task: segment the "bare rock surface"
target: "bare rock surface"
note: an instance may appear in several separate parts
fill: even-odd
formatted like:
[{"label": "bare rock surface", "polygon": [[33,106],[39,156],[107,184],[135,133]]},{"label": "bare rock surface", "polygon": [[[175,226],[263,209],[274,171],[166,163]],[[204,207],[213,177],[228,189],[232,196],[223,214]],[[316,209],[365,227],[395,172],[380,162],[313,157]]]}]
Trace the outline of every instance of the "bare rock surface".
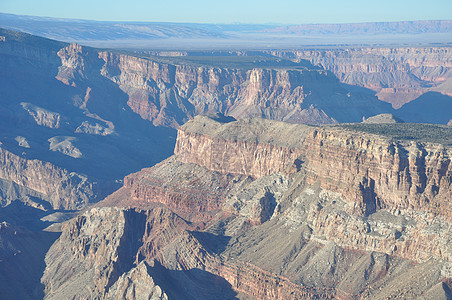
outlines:
[{"label": "bare rock surface", "polygon": [[121,299],[166,300],[169,298],[165,293],[154,281],[148,272],[148,268],[145,262],[141,262],[139,265],[121,276],[109,290],[109,291],[105,298],[112,299]]},{"label": "bare rock surface", "polygon": [[[195,115],[220,112],[239,118],[257,116],[294,123],[322,124],[349,121],[358,121],[363,115],[367,117],[370,111],[387,112],[391,110],[365,90],[359,91],[340,84],[331,74],[309,65],[305,62],[295,63],[285,60],[276,60],[271,58],[259,57],[255,60],[263,60],[261,68],[258,61],[251,64],[249,59],[241,63],[240,57],[230,63],[223,64],[219,67],[203,63],[172,59],[144,58],[105,52],[100,52],[98,56],[105,61],[101,73],[111,80],[129,95],[128,105],[143,118],[151,121],[155,124],[176,127]],[[359,101],[360,105],[350,105]]]},{"label": "bare rock surface", "polygon": [[[334,126],[316,127],[288,124],[266,120],[233,120],[218,115],[210,117],[197,117],[179,129],[176,155],[151,168],[145,169],[126,178],[124,187],[63,227],[63,233],[47,254],[47,266],[42,280],[47,298],[71,296],[80,285],[87,286],[86,294],[102,298],[143,288],[139,279],[149,283],[142,293],[177,299],[219,298],[292,299],[368,299],[449,297],[452,274],[452,259],[450,217],[450,146],[425,141],[414,143],[361,131]],[[249,161],[270,160],[281,167],[267,173],[249,174],[246,168],[226,163],[227,168],[216,169],[214,165],[203,163],[208,153],[213,161],[230,160],[237,156]],[[298,154],[287,161],[271,153],[290,148]],[[229,150],[201,152],[208,145],[214,149],[218,145]],[[276,146],[285,133],[288,137],[282,145]],[[192,147],[180,147],[186,143],[185,139],[191,139]],[[182,161],[187,157],[196,157],[197,161]],[[245,149],[234,146],[246,142]],[[271,139],[272,132],[278,133]]]},{"label": "bare rock surface", "polygon": [[17,136],[15,139],[20,147],[29,148],[30,148],[30,145],[26,138],[21,136]]},{"label": "bare rock surface", "polygon": [[75,137],[65,136],[56,136],[54,137],[53,137],[48,140],[50,144],[49,147],[50,150],[59,152],[65,155],[69,156],[73,158],[79,158],[83,155],[81,151],[76,147],[75,147],[74,143],[77,139]]},{"label": "bare rock surface", "polygon": [[2,206],[6,206],[13,201],[19,199],[34,207],[38,207],[42,209],[57,208],[75,209],[83,207],[95,198],[98,191],[95,182],[90,181],[86,176],[73,172],[68,171],[50,163],[37,160],[26,159],[16,155],[0,147],[0,163],[2,167],[0,170],[2,201]]},{"label": "bare rock surface", "polygon": [[21,105],[25,111],[26,110],[29,114],[29,115],[33,117],[34,120],[38,125],[51,128],[59,128],[60,126],[60,114],[58,113],[52,112],[48,110],[29,103],[22,102]]},{"label": "bare rock surface", "polygon": [[0,34],[7,40],[0,46],[0,90],[0,117],[1,155],[0,172],[2,196],[0,200],[2,207],[16,200],[45,209],[80,209],[92,202],[97,202],[120,187],[124,176],[161,161],[172,153],[175,140],[175,131],[171,129],[157,128],[128,109],[126,95],[108,79],[101,76],[99,70],[101,66],[97,53],[75,44],[71,45],[2,29]]},{"label": "bare rock surface", "polygon": [[346,83],[366,87],[376,91],[379,99],[392,103],[395,108],[399,108],[404,104],[409,102],[430,91],[438,91],[451,96],[447,83],[452,75],[452,54],[449,47],[436,47],[414,48],[407,47],[401,48],[395,48],[358,48],[323,50],[275,51],[271,53],[280,57],[307,59],[315,65],[319,65],[332,72],[342,81]]},{"label": "bare rock surface", "polygon": [[[259,299],[401,298],[448,297],[452,275],[451,198],[451,129],[447,126],[408,124],[361,123],[318,127],[292,123],[320,124],[342,122],[357,122],[376,114],[393,112],[389,105],[378,101],[371,91],[342,83],[328,71],[307,62],[257,56],[218,60],[154,57],[98,50],[74,44],[65,44],[0,30],[7,38],[0,50],[1,79],[0,116],[1,133],[0,172],[1,214],[6,221],[0,228],[0,274],[13,274],[1,283],[17,288],[16,278],[25,277],[22,297],[43,296],[48,299],[83,298],[109,299],[113,298],[200,299],[247,297]],[[52,214],[18,228],[23,215],[9,211],[20,202]],[[119,187],[125,174],[141,170],[125,177],[123,186],[100,203],[67,221],[69,215],[52,209],[81,209]],[[426,105],[431,94],[402,108],[405,114],[418,120],[415,112]],[[448,73],[434,69],[420,69],[421,85]],[[63,232],[48,250],[56,235],[46,236],[40,230],[51,222],[59,222],[46,230]],[[412,93],[417,81],[404,72],[392,72],[401,81],[411,77],[408,88]],[[425,119],[430,120],[436,110],[423,110]],[[202,113],[218,113],[230,115],[196,116]],[[179,128],[177,142],[171,128]],[[175,143],[175,155],[163,161],[171,152]],[[446,112],[440,116],[447,122],[450,118]],[[24,268],[11,270],[17,262]]]},{"label": "bare rock surface", "polygon": [[398,118],[391,114],[380,114],[363,120],[363,123],[382,124],[388,124],[401,123],[404,121],[399,118]]}]

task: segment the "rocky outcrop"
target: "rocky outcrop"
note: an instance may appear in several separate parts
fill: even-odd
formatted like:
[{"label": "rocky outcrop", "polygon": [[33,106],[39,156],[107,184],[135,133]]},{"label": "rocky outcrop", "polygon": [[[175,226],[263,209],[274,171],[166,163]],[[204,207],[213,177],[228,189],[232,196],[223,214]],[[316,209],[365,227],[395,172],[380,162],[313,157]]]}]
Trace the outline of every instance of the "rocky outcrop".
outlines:
[{"label": "rocky outcrop", "polygon": [[60,126],[60,114],[56,113],[29,103],[22,102],[21,105],[29,114],[34,120],[38,125],[50,128],[59,128]]},{"label": "rocky outcrop", "polygon": [[83,175],[65,170],[50,163],[37,160],[29,160],[16,155],[0,147],[0,176],[1,180],[10,184],[2,184],[2,207],[15,200],[20,199],[32,206],[44,209],[76,209],[84,206],[93,199],[95,199],[98,193],[96,183],[90,181]]},{"label": "rocky outcrop", "polygon": [[307,147],[305,154],[306,160],[307,182],[312,184],[318,181],[324,188],[343,194],[346,199],[350,199],[361,209],[364,214],[370,214],[381,208],[393,210],[402,209],[411,209],[431,212],[452,221],[449,201],[452,189],[451,180],[452,170],[450,149],[440,144],[435,144],[411,142],[403,143],[375,136],[367,136],[339,130],[320,129],[314,131],[305,141]]},{"label": "rocky outcrop", "polygon": [[0,52],[0,88],[3,92],[0,98],[0,121],[2,150],[0,169],[0,201],[1,207],[17,200],[45,209],[79,209],[91,202],[97,202],[121,186],[124,176],[165,159],[174,151],[175,130],[167,128],[157,128],[142,119],[127,106],[127,96],[113,83],[99,73],[102,63],[96,51],[76,44],[69,45],[21,33],[0,29],[0,35],[6,36],[6,42],[2,42]]},{"label": "rocky outcrop", "polygon": [[[131,296],[132,291],[164,298],[166,293],[172,299],[194,299],[214,297],[227,298],[240,294],[258,298],[281,299],[311,299],[352,298],[362,294],[364,298],[372,298],[384,294],[400,296],[400,290],[391,286],[399,279],[404,285],[404,290],[414,296],[419,295],[433,287],[441,278],[441,263],[430,261],[417,266],[383,254],[358,252],[353,250],[345,250],[328,241],[324,246],[306,233],[306,229],[289,232],[283,222],[274,220],[265,223],[255,229],[235,237],[225,245],[226,250],[218,250],[219,237],[209,232],[194,231],[192,226],[164,207],[145,210],[109,208],[93,208],[66,225],[61,236],[51,248],[46,257],[47,266],[42,281],[45,287],[46,299],[56,299],[82,295],[104,299],[111,297]],[[426,280],[421,287],[414,278],[403,278],[408,273],[423,274]],[[144,280],[148,285],[144,286],[140,280]],[[85,286],[83,290],[77,289],[81,285]]]},{"label": "rocky outcrop", "polygon": [[75,158],[79,158],[83,155],[81,151],[74,145],[74,143],[76,141],[76,137],[64,136],[56,136],[49,139],[49,150],[59,152],[70,157]]},{"label": "rocky outcrop", "polygon": [[[445,292],[452,277],[452,258],[449,197],[450,193],[449,146],[427,142],[405,142],[337,126],[315,127],[259,119],[238,121],[217,115],[213,117],[200,116],[180,128],[175,155],[159,164],[126,177],[122,188],[65,226],[62,235],[46,255],[47,267],[42,280],[47,298],[71,297],[79,284],[86,286],[85,295],[103,298],[131,295],[132,290],[159,297],[191,299],[240,296],[275,299],[348,299],[359,298],[418,297],[428,292],[442,294],[435,285],[445,281]],[[218,161],[231,169],[216,169],[209,161]],[[246,164],[235,164],[234,156],[244,156]],[[394,126],[399,124],[369,124],[365,126]],[[140,284],[139,279],[148,282],[147,288]],[[417,278],[422,275],[425,281],[420,285]],[[271,172],[255,166],[265,165]],[[220,144],[223,150],[213,151]]]},{"label": "rocky outcrop", "polygon": [[[318,128],[295,125],[291,127],[281,123],[261,120],[248,122],[244,121],[223,124],[204,117],[198,117],[180,128],[175,153],[178,160],[185,163],[195,163],[217,172],[249,175],[257,177],[279,172],[287,172],[303,170],[306,174],[306,183],[311,184],[319,183],[323,188],[340,193],[364,215],[374,213],[378,208],[393,209],[412,209],[430,212],[451,220],[449,201],[452,188],[451,182],[452,170],[450,147],[439,144],[393,141],[382,136],[368,135],[346,130],[342,127]],[[267,139],[261,132],[274,136],[274,140]],[[284,139],[285,143],[278,144],[278,139]]]},{"label": "rocky outcrop", "polygon": [[400,119],[391,114],[381,114],[365,119],[363,119],[362,123],[381,124],[386,124],[403,123],[403,120]]},{"label": "rocky outcrop", "polygon": [[[277,122],[267,122],[257,119],[236,123],[223,124],[207,117],[197,117],[195,121],[189,122],[180,128],[178,132],[178,137],[175,148],[175,154],[178,160],[184,163],[193,163],[221,173],[241,174],[255,177],[259,177],[279,172],[294,164],[295,160],[301,155],[301,147],[304,136],[311,128],[300,125],[288,125],[284,127]],[[281,143],[277,141],[296,133],[300,134],[295,138]],[[250,124],[250,129],[240,130]],[[294,145],[290,145],[290,141],[294,141]]]},{"label": "rocky outcrop", "polygon": [[[301,176],[301,186],[319,186],[326,194],[317,197],[334,200],[346,205],[340,209],[326,209],[324,204],[310,206],[308,217],[315,234],[326,237],[345,247],[370,251],[378,251],[414,260],[424,261],[433,256],[448,261],[452,258],[448,245],[451,238],[448,227],[452,219],[450,201],[452,191],[451,178],[450,147],[426,142],[411,142],[395,141],[383,136],[371,135],[336,127],[317,128],[298,125],[288,126],[282,123],[260,120],[222,123],[203,117],[199,117],[180,128],[176,148],[176,159],[184,163],[195,163],[216,172],[251,175],[255,178],[267,178],[270,174],[283,173],[287,176]],[[253,185],[264,187],[260,191],[232,193],[228,197],[228,202],[233,212],[246,216],[252,224],[261,224],[280,213],[283,196],[275,196],[278,189],[284,194],[295,188],[293,179],[288,179],[289,187],[269,189],[272,181],[256,181]],[[407,221],[382,226],[384,218],[372,222],[366,219],[381,211],[388,211],[396,216],[402,214]],[[278,142],[278,135],[286,140],[284,146],[274,147]],[[267,139],[266,134],[276,132],[275,139]],[[224,168],[218,168],[210,162],[217,162]]]},{"label": "rocky outcrop", "polygon": [[162,289],[157,285],[149,274],[148,269],[145,262],[141,262],[139,265],[121,276],[109,290],[106,296],[107,299],[138,299],[165,300],[169,298]]},{"label": "rocky outcrop", "polygon": [[[126,201],[132,198],[133,203],[159,203],[163,204],[188,220],[198,221],[211,219],[214,216],[208,212],[218,211],[221,207],[226,195],[243,184],[251,180],[248,176],[213,173],[206,169],[194,164],[183,164],[172,158],[170,158],[151,168],[145,169],[137,173],[125,177],[123,190],[127,191],[127,196]],[[123,195],[117,195],[113,194],[107,198],[106,202],[113,201],[123,201],[126,199],[120,199]]]},{"label": "rocky outcrop", "polygon": [[[452,277],[451,218],[451,151],[449,143],[433,142],[418,135],[438,129],[440,141],[451,136],[449,127],[428,127],[419,133],[413,124],[410,136],[388,135],[388,129],[395,130],[403,124],[363,124],[317,127],[259,119],[239,119],[217,115],[213,117],[197,117],[180,128],[174,156],[152,167],[126,177],[122,188],[90,210],[61,226],[63,233],[46,254],[46,269],[41,280],[46,298],[126,298],[138,293],[154,298],[199,299],[247,297],[282,299],[301,298],[412,298],[446,293]],[[60,91],[76,91],[52,106],[38,99],[36,107],[51,107],[63,117],[77,115],[57,127],[49,112],[33,117],[33,134],[9,125],[5,131],[5,148],[0,148],[0,186],[5,205],[18,198],[40,208],[80,208],[96,197],[97,185],[88,177],[67,171],[56,164],[26,158],[39,152],[39,141],[59,153],[49,153],[93,174],[106,176],[113,181],[113,170],[128,171],[131,164],[159,155],[155,143],[146,142],[148,135],[165,145],[169,134],[155,134],[125,104],[157,124],[176,127],[186,118],[205,111],[223,111],[239,117],[258,114],[265,117],[292,121],[345,119],[348,113],[360,121],[367,114],[370,101],[367,95],[349,91],[328,73],[303,62],[276,67],[263,64],[261,68],[207,66],[96,51],[73,44],[58,52],[57,61],[61,68],[47,80]],[[0,253],[13,262],[21,247],[2,242]],[[29,239],[33,249],[35,239],[21,233],[16,236],[0,227],[0,237]],[[2,116],[21,108],[17,106],[0,106]],[[35,53],[49,69],[56,71],[52,62]],[[381,135],[369,133],[369,127],[378,128]],[[0,84],[7,86],[9,77],[4,76]],[[94,164],[105,156],[110,159]]]},{"label": "rocky outcrop", "polygon": [[[335,74],[341,81],[349,84],[362,86],[376,91],[379,99],[392,103],[394,108],[398,108],[432,89],[438,86],[452,77],[452,55],[449,48],[441,47],[428,47],[424,48],[361,48],[329,50],[272,51],[272,55],[296,59],[306,59],[315,65],[319,65]],[[448,91],[444,89],[444,93],[450,95]]]},{"label": "rocky outcrop", "polygon": [[[248,264],[223,264],[219,257],[205,250],[201,242],[191,233],[187,231],[189,225],[163,207],[152,211],[120,210],[113,208],[92,209],[67,225],[58,241],[52,246],[46,258],[47,267],[42,280],[46,288],[46,299],[54,299],[66,297],[86,295],[107,298],[111,296],[129,296],[132,291],[142,287],[142,292],[166,299],[158,285],[170,286],[169,295],[177,299],[192,299],[210,297],[227,297],[235,294],[231,289],[259,298],[268,297],[275,299],[308,299],[314,296],[324,299],[332,298],[332,291],[304,287]],[[135,279],[139,277],[152,284],[144,287]],[[85,288],[81,291],[75,287],[82,283]]]},{"label": "rocky outcrop", "polygon": [[[236,117],[258,116],[295,123],[310,123],[314,124],[333,123],[337,121],[358,121],[364,116],[372,115],[378,112],[386,112],[391,109],[368,94],[347,90],[345,86],[340,85],[334,76],[323,70],[301,63],[297,64],[270,59],[270,65],[259,68],[246,66],[242,67],[218,67],[200,64],[196,65],[176,61],[148,58],[141,58],[101,51],[98,56],[105,62],[101,70],[102,75],[112,80],[129,96],[128,105],[143,118],[151,121],[155,124],[176,127],[195,115],[216,112],[221,112]],[[351,108],[351,102],[360,104]]]}]

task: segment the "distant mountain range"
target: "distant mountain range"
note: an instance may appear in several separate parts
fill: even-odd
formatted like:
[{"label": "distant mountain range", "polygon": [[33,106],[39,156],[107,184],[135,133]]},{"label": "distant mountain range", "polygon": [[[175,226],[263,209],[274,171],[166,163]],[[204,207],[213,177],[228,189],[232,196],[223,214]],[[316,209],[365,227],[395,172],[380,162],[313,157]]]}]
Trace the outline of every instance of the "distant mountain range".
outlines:
[{"label": "distant mountain range", "polygon": [[264,49],[273,48],[289,48],[300,45],[309,46],[330,46],[346,44],[405,44],[409,45],[438,43],[443,44],[452,44],[452,20],[434,21],[376,22],[372,23],[334,24],[315,24],[291,25],[287,26],[263,24],[210,24],[188,23],[132,22],[99,21],[27,16],[0,13],[0,27],[19,31],[43,37],[69,42],[74,42],[97,47],[188,49],[197,48],[230,48],[251,47]]},{"label": "distant mountain range", "polygon": [[335,24],[308,24],[283,26],[267,29],[270,32],[278,32],[292,34],[298,34],[307,35],[318,34],[322,35],[327,34],[411,34],[434,33],[450,33],[452,30],[452,20],[433,20],[431,21],[413,21],[391,22],[375,22],[357,23]]}]

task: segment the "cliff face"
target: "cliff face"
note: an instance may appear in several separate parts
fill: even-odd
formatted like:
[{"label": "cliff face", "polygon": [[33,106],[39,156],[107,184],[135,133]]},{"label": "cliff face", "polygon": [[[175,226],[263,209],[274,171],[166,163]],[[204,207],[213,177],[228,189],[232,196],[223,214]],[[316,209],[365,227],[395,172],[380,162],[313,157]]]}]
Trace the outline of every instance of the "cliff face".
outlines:
[{"label": "cliff face", "polygon": [[[173,130],[197,114],[209,112],[222,112],[239,118],[255,116],[297,123],[309,123],[318,124],[360,120],[391,109],[366,91],[353,89],[339,82],[333,74],[311,65],[305,61],[297,63],[287,60],[258,56],[253,58],[223,57],[219,59],[194,61],[163,57],[141,57],[98,50],[74,44],[70,45],[1,29],[0,34],[6,38],[0,45],[0,62],[2,69],[0,87],[2,91],[0,113],[4,148],[22,158],[32,157],[43,162],[48,162],[70,173],[85,174],[89,182],[98,182],[106,185],[111,193],[125,175],[165,159],[173,150],[175,131]],[[244,174],[254,176],[271,172],[280,167],[269,163],[258,166],[232,162],[238,168],[246,168]],[[100,199],[86,195],[76,201],[75,196],[65,198],[83,203]],[[281,148],[277,155],[291,159],[294,155]],[[80,207],[79,203],[67,204],[60,207]],[[261,149],[261,155],[273,149]],[[36,192],[43,193],[43,189],[37,187]],[[245,142],[241,147],[245,149],[249,145]],[[156,127],[142,119],[151,121]],[[79,194],[78,189],[71,194]]]},{"label": "cliff face", "polygon": [[254,177],[259,177],[282,171],[290,165],[294,164],[295,160],[300,154],[300,150],[273,145],[258,144],[258,143],[246,141],[237,141],[233,142],[222,140],[217,140],[211,137],[189,133],[180,130],[175,149],[175,154],[178,160],[184,163],[191,163],[203,166],[213,171],[224,173],[241,174]]},{"label": "cliff face", "polygon": [[305,141],[306,147],[305,157],[308,162],[306,168],[308,173],[307,182],[312,184],[319,180],[322,187],[343,194],[345,198],[351,200],[362,207],[364,214],[370,214],[380,207],[391,210],[406,209],[423,210],[442,216],[451,221],[449,201],[452,190],[451,181],[452,171],[450,148],[437,144],[410,142],[403,143],[373,136],[369,136],[337,130],[324,130],[315,130]]},{"label": "cliff face", "polygon": [[[195,115],[216,112],[221,112],[236,117],[257,116],[296,123],[307,123],[320,124],[346,120],[360,120],[362,116],[390,110],[367,93],[353,91],[338,83],[335,77],[321,69],[315,68],[304,63],[285,65],[281,62],[272,60],[275,64],[258,68],[246,66],[242,67],[218,67],[199,64],[162,62],[162,61],[100,51],[99,56],[105,63],[100,72],[119,86],[129,96],[128,105],[141,116],[157,125],[176,127]],[[357,107],[349,104],[360,103]]]},{"label": "cliff face", "polygon": [[68,171],[50,163],[37,160],[28,160],[14,154],[0,147],[0,177],[4,182],[2,185],[2,206],[5,206],[12,201],[22,198],[24,202],[31,206],[43,209],[79,209],[83,207],[98,196],[98,188],[94,182],[90,182],[86,177],[80,174]]},{"label": "cliff face", "polygon": [[362,86],[376,91],[379,99],[390,102],[395,109],[431,90],[436,90],[450,96],[452,92],[445,86],[440,86],[452,77],[452,54],[449,48],[439,47],[428,47],[426,48],[362,48],[338,50],[312,50],[290,51],[276,51],[271,53],[278,56],[297,59],[306,59],[315,65],[319,65],[335,74],[341,81],[349,84]]},{"label": "cliff face", "polygon": [[[360,133],[335,127],[327,128],[304,127],[299,125],[283,134],[290,141],[290,133],[299,139],[291,145],[277,147],[263,138],[259,142],[254,135],[243,135],[248,129],[239,130],[240,126],[210,122],[198,117],[191,123],[197,123],[202,126],[189,123],[180,128],[175,153],[177,159],[185,163],[195,163],[216,172],[252,175],[257,178],[274,173],[302,174],[304,185],[317,186],[339,197],[346,205],[342,213],[348,215],[345,219],[339,212],[335,216],[335,210],[311,210],[313,225],[321,234],[334,238],[338,232],[337,225],[344,224],[344,235],[349,236],[349,232],[354,232],[355,238],[361,233],[367,242],[340,242],[344,245],[365,250],[371,249],[414,259],[425,259],[431,255],[450,261],[451,249],[439,243],[413,245],[417,239],[430,240],[437,236],[444,242],[450,239],[447,229],[452,219],[450,203],[452,192],[452,183],[451,152],[450,147],[431,143],[394,141],[384,137]],[[390,226],[397,237],[387,245],[368,234],[375,230],[363,219],[381,210],[397,214],[406,214],[408,218],[413,219],[416,225],[409,229],[407,225]],[[431,227],[439,224],[446,229],[428,233],[423,226]],[[409,240],[397,241],[401,232],[408,233]],[[424,224],[423,218],[439,218],[428,225]],[[361,229],[351,231],[349,222]],[[204,128],[198,135],[194,134],[195,128]],[[267,129],[271,132],[275,123],[269,123]],[[253,126],[248,123],[237,121],[244,126]]]},{"label": "cliff face", "polygon": [[[326,123],[334,121],[357,120],[387,109],[363,90],[349,89],[328,72],[315,68],[304,62],[296,63],[280,60],[251,62],[261,67],[236,66],[216,66],[103,52],[77,45],[50,45],[46,51],[37,50],[42,40],[7,39],[6,47],[1,48],[0,62],[6,71],[1,74],[0,121],[3,145],[0,149],[0,190],[4,206],[19,198],[40,209],[55,208],[78,209],[99,198],[97,179],[103,179],[112,184],[123,175],[160,160],[172,144],[170,130],[152,127],[143,118],[164,126],[177,127],[186,119],[203,112],[222,111],[242,119],[238,120],[225,116],[199,117],[180,127],[174,155],[154,166],[127,176],[123,187],[93,208],[63,225],[63,233],[47,253],[45,271],[41,280],[46,298],[58,299],[75,297],[126,298],[142,293],[148,297],[193,299],[247,297],[280,299],[417,297],[438,293],[447,295],[452,274],[451,199],[451,147],[418,138],[415,142],[366,133],[346,127],[316,127],[259,119],[243,119],[251,115],[294,122]],[[10,260],[18,251],[3,247],[1,253]],[[0,238],[14,236],[0,226]],[[450,128],[440,131],[451,137]]]},{"label": "cliff face", "polygon": [[[146,280],[152,288],[148,290],[160,297],[191,298],[217,297],[221,295],[276,299],[339,299],[403,297],[418,297],[425,294],[447,295],[452,274],[452,262],[450,204],[451,186],[450,147],[422,140],[410,142],[339,127],[314,127],[259,119],[235,121],[221,116],[199,117],[180,127],[174,156],[155,166],[127,176],[123,187],[93,208],[66,225],[60,238],[49,251],[43,283],[49,298],[70,295],[72,286],[89,281],[87,292],[103,298],[133,289],[140,289],[137,280]],[[64,274],[80,274],[70,278]],[[419,284],[418,276],[425,279]]]},{"label": "cliff face", "polygon": [[114,84],[99,73],[102,63],[96,51],[89,51],[81,45],[61,43],[7,30],[0,29],[0,34],[6,38],[0,45],[0,115],[1,156],[0,169],[0,206],[6,206],[16,199],[44,209],[80,209],[89,203],[98,201],[119,187],[124,176],[147,166],[155,164],[171,154],[174,146],[175,130],[167,128],[156,128],[149,122],[143,120],[127,107],[127,96]]},{"label": "cliff face", "polygon": [[[216,172],[249,175],[259,177],[279,172],[306,171],[306,183],[313,184],[319,182],[322,188],[341,193],[345,198],[354,203],[363,214],[370,214],[381,208],[394,210],[403,209],[411,209],[427,211],[451,220],[449,201],[452,189],[451,182],[452,170],[450,149],[440,144],[392,141],[384,137],[353,132],[336,127],[319,129],[299,125],[277,133],[287,138],[288,144],[277,146],[276,136],[274,141],[258,140],[256,134],[245,137],[239,128],[255,125],[243,122],[238,126],[209,121],[198,117],[193,123],[200,124],[199,128],[212,127],[196,134],[197,127],[189,122],[179,130],[175,151],[176,158],[181,162],[198,164]],[[269,123],[267,128],[271,133],[275,123]],[[291,139],[288,135],[295,135],[296,139]],[[285,126],[281,123],[275,126]],[[228,137],[222,134],[228,132]]]},{"label": "cliff face", "polygon": [[[208,220],[212,218],[212,211],[218,211],[222,206],[225,196],[234,189],[251,180],[248,176],[213,173],[198,165],[192,164],[183,164],[173,158],[171,158],[157,165],[151,169],[144,169],[137,173],[127,176],[124,180],[124,189],[127,190],[134,203],[140,202],[146,204],[158,202],[163,204],[188,220]],[[110,198],[119,198],[124,197],[112,195]]]}]

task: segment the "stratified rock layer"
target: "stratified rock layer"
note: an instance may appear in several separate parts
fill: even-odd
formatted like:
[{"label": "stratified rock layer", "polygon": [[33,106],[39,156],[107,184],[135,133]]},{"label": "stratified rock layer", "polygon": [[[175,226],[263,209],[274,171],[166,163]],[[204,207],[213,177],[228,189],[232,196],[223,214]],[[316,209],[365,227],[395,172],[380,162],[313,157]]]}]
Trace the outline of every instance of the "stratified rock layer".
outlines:
[{"label": "stratified rock layer", "polygon": [[194,64],[170,60],[166,61],[152,57],[142,58],[107,52],[100,52],[99,57],[105,62],[100,72],[119,86],[129,96],[128,105],[143,118],[157,125],[177,127],[195,115],[220,112],[239,118],[257,116],[294,123],[324,124],[347,121],[359,121],[364,116],[368,117],[374,114],[391,111],[390,107],[379,101],[367,91],[350,90],[347,86],[340,84],[334,76],[305,62],[298,63],[268,58],[260,68],[260,60],[254,64],[246,63],[241,68],[239,63],[235,65],[218,67],[207,64]]},{"label": "stratified rock layer", "polygon": [[12,153],[0,147],[0,177],[3,184],[1,186],[2,206],[5,206],[14,200],[21,199],[29,205],[42,209],[75,209],[84,207],[89,202],[97,197],[98,189],[95,183],[91,182],[83,175],[63,169],[50,163],[37,160],[26,159]]},{"label": "stratified rock layer", "polygon": [[[174,156],[153,167],[128,176],[123,187],[91,210],[67,224],[60,239],[53,245],[47,256],[47,266],[43,280],[48,298],[71,295],[74,285],[87,284],[87,293],[103,298],[128,291],[141,288],[136,281],[138,277],[150,284],[142,293],[161,295],[159,288],[171,298],[180,299],[250,297],[258,299],[357,299],[415,298],[427,295],[447,295],[452,276],[452,244],[450,207],[451,191],[450,146],[426,141],[426,136],[417,141],[399,140],[358,131],[360,123],[353,129],[342,126],[316,127],[284,123],[260,119],[235,121],[217,116],[196,118],[180,128]],[[368,124],[365,126],[399,126],[399,124]],[[228,168],[217,168],[215,160]]]},{"label": "stratified rock layer", "polygon": [[267,121],[241,121],[223,124],[204,117],[198,117],[180,128],[174,154],[181,162],[198,164],[211,170],[226,173],[244,174],[258,177],[284,171],[287,167],[300,168],[307,173],[306,182],[310,184],[320,183],[321,187],[342,194],[346,200],[351,201],[362,214],[370,214],[380,208],[393,209],[413,209],[431,212],[448,220],[452,219],[451,208],[449,202],[452,189],[451,180],[452,175],[451,148],[440,144],[413,142],[399,142],[380,136],[364,134],[346,130],[340,127],[318,128]]},{"label": "stratified rock layer", "polygon": [[307,59],[315,65],[319,65],[335,74],[341,81],[349,84],[362,86],[377,91],[378,98],[392,103],[395,108],[399,108],[405,103],[409,102],[429,91],[438,91],[450,96],[452,95],[451,91],[447,84],[452,76],[452,53],[448,47],[404,48],[362,48],[327,50],[272,51],[273,55],[289,58]]}]

